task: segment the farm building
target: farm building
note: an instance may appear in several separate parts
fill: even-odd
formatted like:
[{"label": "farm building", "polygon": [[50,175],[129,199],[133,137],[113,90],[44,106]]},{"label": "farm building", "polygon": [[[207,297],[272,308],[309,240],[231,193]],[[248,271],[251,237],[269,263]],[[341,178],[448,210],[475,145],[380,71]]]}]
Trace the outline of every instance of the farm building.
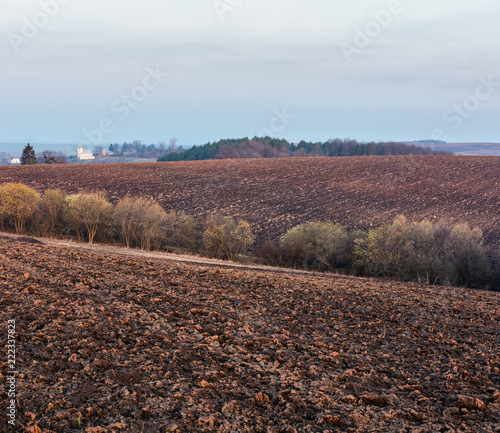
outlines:
[{"label": "farm building", "polygon": [[21,163],[20,158],[15,157],[10,159],[10,164],[19,164]]}]

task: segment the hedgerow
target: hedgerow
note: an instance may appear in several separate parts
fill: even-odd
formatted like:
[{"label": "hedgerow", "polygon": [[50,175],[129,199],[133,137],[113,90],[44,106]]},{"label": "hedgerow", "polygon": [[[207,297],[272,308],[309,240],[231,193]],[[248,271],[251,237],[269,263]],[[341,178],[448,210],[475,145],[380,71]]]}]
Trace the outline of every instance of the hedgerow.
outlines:
[{"label": "hedgerow", "polygon": [[[449,285],[500,290],[500,250],[485,245],[482,231],[465,223],[460,223],[450,226],[440,222],[423,221],[410,223],[404,215],[397,215],[391,223],[364,231],[360,230],[350,232],[337,223],[325,221],[314,221],[294,227],[282,236],[278,242],[268,241],[254,249],[254,259],[269,265],[321,271],[340,272],[353,275],[386,278],[430,284]],[[135,247],[147,250],[168,251],[177,250],[196,252],[223,259],[236,260],[249,252],[255,241],[249,223],[243,220],[237,221],[230,216],[208,218],[204,223],[185,213],[174,210],[167,211],[156,201],[142,197],[124,197],[115,205],[110,203],[103,192],[85,192],[69,195],[60,190],[48,190],[42,195],[21,183],[6,183],[0,187],[0,222],[3,230],[42,236],[63,236],[89,242],[121,243],[130,248]]]}]

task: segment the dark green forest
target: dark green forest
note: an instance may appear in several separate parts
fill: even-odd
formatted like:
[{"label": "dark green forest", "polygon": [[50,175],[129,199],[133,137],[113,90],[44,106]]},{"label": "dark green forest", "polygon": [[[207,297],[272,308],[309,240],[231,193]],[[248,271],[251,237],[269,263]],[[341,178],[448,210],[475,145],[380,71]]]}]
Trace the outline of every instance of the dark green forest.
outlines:
[{"label": "dark green forest", "polygon": [[251,139],[247,138],[227,139],[192,147],[181,152],[166,154],[157,161],[183,161],[217,159],[296,157],[315,156],[338,157],[342,156],[385,155],[449,155],[449,152],[437,151],[425,146],[394,142],[362,142],[352,139],[332,139],[325,142],[311,142],[301,141],[297,143],[291,143],[286,140],[267,137],[255,137]]}]

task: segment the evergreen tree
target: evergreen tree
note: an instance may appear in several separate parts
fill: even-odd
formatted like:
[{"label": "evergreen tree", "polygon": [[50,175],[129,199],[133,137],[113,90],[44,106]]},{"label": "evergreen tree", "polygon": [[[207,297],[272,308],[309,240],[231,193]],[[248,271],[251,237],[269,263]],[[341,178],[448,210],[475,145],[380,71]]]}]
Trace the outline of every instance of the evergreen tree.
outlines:
[{"label": "evergreen tree", "polygon": [[33,165],[37,164],[37,160],[35,152],[32,146],[28,143],[23,150],[22,155],[20,159],[21,161],[21,165]]}]

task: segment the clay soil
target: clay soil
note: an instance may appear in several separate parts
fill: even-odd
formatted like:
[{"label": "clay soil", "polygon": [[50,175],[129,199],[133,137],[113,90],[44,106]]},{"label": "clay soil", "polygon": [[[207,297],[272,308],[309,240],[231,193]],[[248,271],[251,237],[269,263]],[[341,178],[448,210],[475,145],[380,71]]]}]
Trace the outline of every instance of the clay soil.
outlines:
[{"label": "clay soil", "polygon": [[411,220],[443,220],[449,223],[465,222],[483,229],[487,242],[500,245],[500,157],[432,156],[404,156],[400,157],[362,157],[239,160],[127,164],[105,164],[21,167],[0,167],[0,183],[13,181],[26,183],[41,192],[49,188],[60,188],[69,193],[95,189],[105,190],[113,203],[127,194],[147,196],[160,202],[165,208],[182,210],[201,219],[215,213],[235,216],[249,221],[259,243],[267,239],[276,239],[293,226],[313,220],[333,220],[351,229],[360,228],[364,229],[392,221],[395,215],[403,213]]},{"label": "clay soil", "polygon": [[[167,256],[155,258],[55,245],[28,243],[0,237],[0,319],[6,336],[8,319],[16,320],[17,360],[17,399],[19,431],[40,432],[318,432],[500,432],[500,293],[419,285],[290,271],[223,267],[210,262],[180,263]],[[3,343],[1,352],[0,399],[6,402],[6,351]],[[4,404],[0,415],[1,431],[7,431]]]}]

